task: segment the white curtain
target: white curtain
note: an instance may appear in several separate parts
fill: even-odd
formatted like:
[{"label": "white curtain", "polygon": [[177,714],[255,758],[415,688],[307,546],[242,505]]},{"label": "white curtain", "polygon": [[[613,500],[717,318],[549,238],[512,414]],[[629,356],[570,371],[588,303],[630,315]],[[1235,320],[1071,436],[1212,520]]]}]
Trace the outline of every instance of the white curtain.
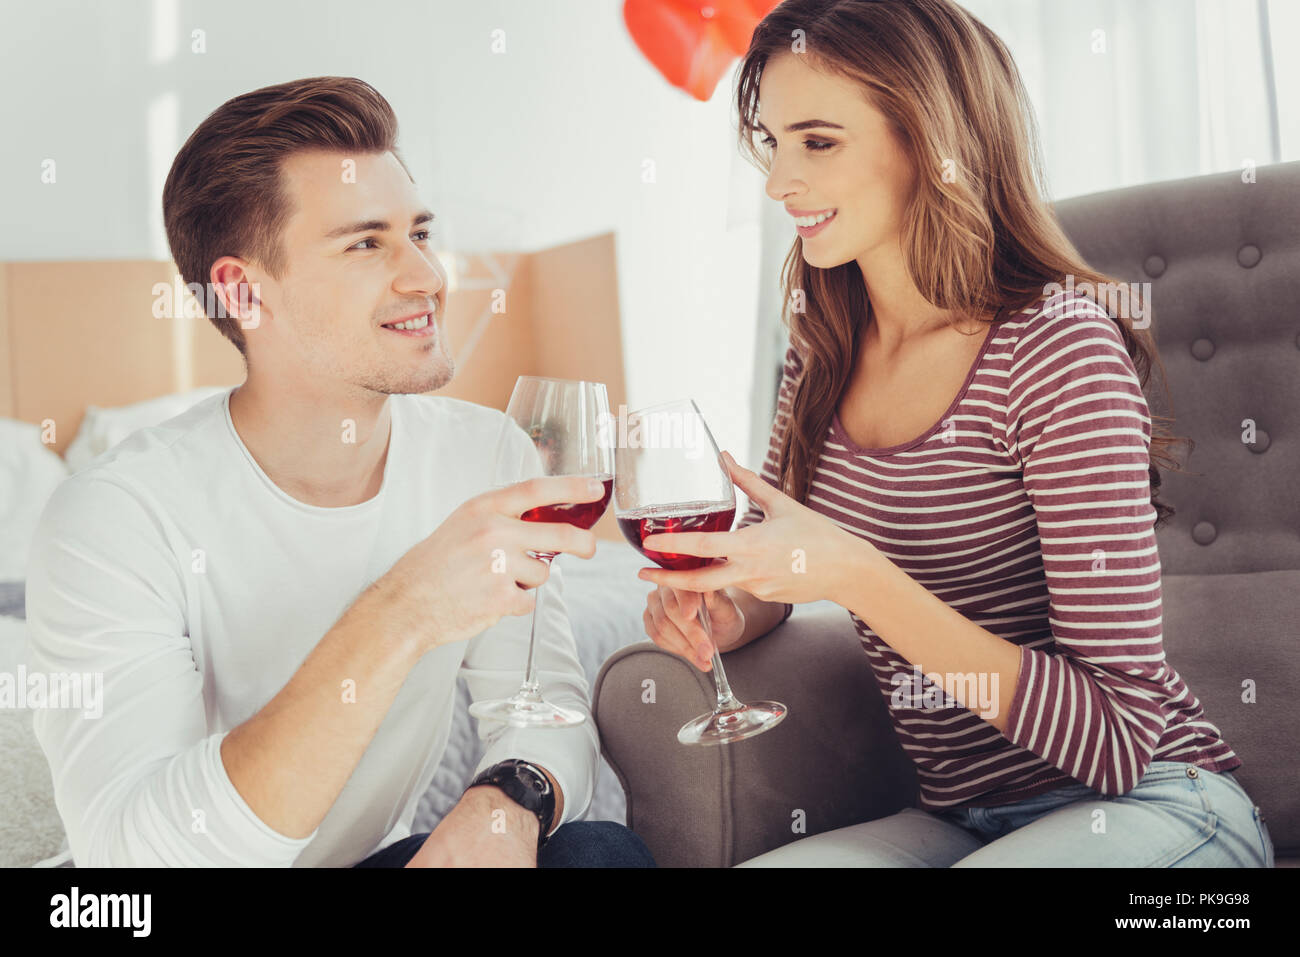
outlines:
[{"label": "white curtain", "polygon": [[[1274,65],[1300,31],[1300,6],[1290,0],[967,0],[963,5],[1003,38],[1016,61],[1035,108],[1052,200],[1149,182],[1186,177],[1299,158],[1297,102],[1279,101]],[[1278,109],[1286,110],[1292,135],[1282,140]]]}]

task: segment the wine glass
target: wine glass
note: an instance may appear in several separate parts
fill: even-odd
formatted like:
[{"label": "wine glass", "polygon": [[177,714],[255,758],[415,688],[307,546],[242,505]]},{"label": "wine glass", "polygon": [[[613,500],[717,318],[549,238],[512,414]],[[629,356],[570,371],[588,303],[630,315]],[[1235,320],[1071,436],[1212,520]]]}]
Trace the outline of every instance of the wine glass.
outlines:
[{"label": "wine glass", "polygon": [[[497,440],[493,484],[500,488],[539,476],[591,476],[603,481],[605,492],[601,498],[590,502],[544,505],[527,510],[519,517],[528,522],[565,522],[589,530],[605,511],[612,493],[614,461],[608,430],[609,412],[606,386],[600,383],[521,375],[517,380]],[[563,728],[583,723],[585,714],[544,701],[540,692],[535,659],[536,634],[545,583],[537,586],[525,676],[520,689],[511,698],[473,702],[469,708],[470,715],[519,727]],[[549,565],[557,552],[528,552]]]},{"label": "wine glass", "polygon": [[[615,450],[615,511],[622,535],[642,554],[666,569],[687,571],[722,560],[647,549],[641,544],[646,537],[658,533],[729,531],[737,509],[734,486],[701,413],[692,399],[659,404],[629,414]],[[757,701],[746,706],[731,691],[716,644],[711,661],[718,701],[713,711],[690,720],[678,732],[679,743],[698,745],[724,744],[748,738],[777,726],[787,714],[786,706],[776,701]],[[712,628],[706,605],[702,599],[697,617],[712,645]]]}]

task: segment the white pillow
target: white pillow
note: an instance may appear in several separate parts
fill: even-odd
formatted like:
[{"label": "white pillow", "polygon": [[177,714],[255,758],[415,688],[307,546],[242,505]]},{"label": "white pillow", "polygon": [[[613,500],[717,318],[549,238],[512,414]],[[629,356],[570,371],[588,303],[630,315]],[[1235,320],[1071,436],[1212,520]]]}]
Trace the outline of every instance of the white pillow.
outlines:
[{"label": "white pillow", "polygon": [[69,474],[66,464],[53,450],[40,441],[40,426],[11,419],[0,419],[0,582],[25,580],[27,562],[32,538],[38,518],[55,487]]},{"label": "white pillow", "polygon": [[230,387],[201,387],[189,391],[171,394],[119,407],[105,408],[89,405],[76,435],[63,455],[71,474],[80,471],[101,454],[114,446],[134,431],[162,423],[184,412],[200,401],[214,394],[226,391]]}]

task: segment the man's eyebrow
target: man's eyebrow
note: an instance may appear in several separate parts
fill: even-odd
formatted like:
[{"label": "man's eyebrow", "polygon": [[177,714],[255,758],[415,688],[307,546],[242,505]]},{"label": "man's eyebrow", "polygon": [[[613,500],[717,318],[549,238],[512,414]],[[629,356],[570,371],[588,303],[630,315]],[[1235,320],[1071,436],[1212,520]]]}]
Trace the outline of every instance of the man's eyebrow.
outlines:
[{"label": "man's eyebrow", "polygon": [[[325,238],[330,239],[340,238],[358,233],[372,231],[385,232],[391,228],[387,221],[374,219],[347,224],[333,229],[325,234]],[[428,222],[434,221],[436,217],[432,212],[426,209],[419,212],[414,216],[411,223],[412,227]]]},{"label": "man's eyebrow", "polygon": [[[791,133],[807,129],[822,128],[844,129],[842,125],[831,122],[815,119],[810,119],[787,125],[784,132]],[[761,121],[755,121],[757,127],[766,133],[771,133]]]}]

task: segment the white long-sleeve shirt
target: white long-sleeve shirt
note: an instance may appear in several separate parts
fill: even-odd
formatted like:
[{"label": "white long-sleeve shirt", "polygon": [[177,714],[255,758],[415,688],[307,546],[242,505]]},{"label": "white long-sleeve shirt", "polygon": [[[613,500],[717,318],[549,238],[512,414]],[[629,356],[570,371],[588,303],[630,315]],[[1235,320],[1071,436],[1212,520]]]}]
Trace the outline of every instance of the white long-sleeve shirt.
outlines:
[{"label": "white long-sleeve shirt", "polygon": [[[138,431],[58,486],[39,519],[26,582],[31,671],[102,675],[102,716],[67,708],[36,708],[33,728],[50,764],[56,801],[76,866],[349,866],[406,835],[445,748],[453,714],[457,674],[464,675],[473,699],[506,697],[518,689],[526,662],[530,618],[509,615],[471,640],[444,645],[424,655],[410,673],[350,778],[318,828],[303,839],[285,837],[259,819],[232,784],[220,756],[221,740],[279,692],[350,604],[463,501],[489,489],[501,412],[448,397],[390,395],[392,431],[381,491],[363,504],[334,508],[305,505],[274,485],[247,450],[230,420],[226,390],[161,425]],[[537,658],[543,694],[550,701],[588,714],[585,724],[561,730],[515,729],[484,721],[478,731],[488,745],[479,770],[507,758],[524,758],[548,768],[564,791],[563,823],[579,818],[590,804],[598,758],[598,740],[564,602],[561,569],[553,567],[541,597]]]}]

